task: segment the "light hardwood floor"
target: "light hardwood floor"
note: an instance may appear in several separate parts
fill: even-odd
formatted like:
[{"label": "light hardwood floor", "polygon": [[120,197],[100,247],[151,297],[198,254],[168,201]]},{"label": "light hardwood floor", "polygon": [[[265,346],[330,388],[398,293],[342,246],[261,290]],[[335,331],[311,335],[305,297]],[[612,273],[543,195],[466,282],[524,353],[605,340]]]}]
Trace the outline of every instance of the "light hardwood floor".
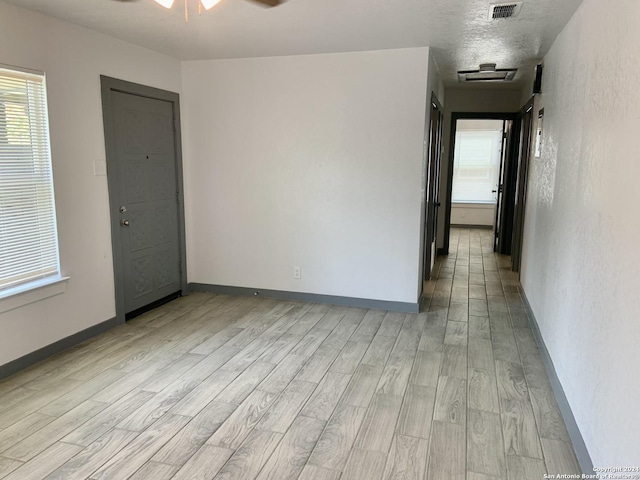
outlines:
[{"label": "light hardwood floor", "polygon": [[199,293],[184,297],[0,382],[0,479],[186,479],[314,479],[540,480],[545,473],[580,473],[568,436],[546,376],[508,258],[492,254],[491,232],[455,229],[452,233],[451,254],[437,263],[437,281],[427,282],[423,313],[412,314]]}]

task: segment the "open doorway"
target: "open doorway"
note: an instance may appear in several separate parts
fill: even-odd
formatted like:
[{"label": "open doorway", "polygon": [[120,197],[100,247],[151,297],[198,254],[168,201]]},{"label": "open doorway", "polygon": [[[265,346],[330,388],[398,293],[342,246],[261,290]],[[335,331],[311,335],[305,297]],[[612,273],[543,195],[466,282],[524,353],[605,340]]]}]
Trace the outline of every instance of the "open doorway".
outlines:
[{"label": "open doorway", "polygon": [[447,185],[448,198],[446,204],[443,253],[449,253],[451,226],[482,227],[493,230],[494,252],[510,255],[513,224],[514,199],[516,184],[518,143],[520,132],[520,121],[517,113],[476,113],[454,112],[452,116],[449,162]]},{"label": "open doorway", "polygon": [[451,227],[459,227],[493,229],[495,223],[498,192],[505,125],[505,120],[479,119],[458,119],[456,129],[451,208]]}]

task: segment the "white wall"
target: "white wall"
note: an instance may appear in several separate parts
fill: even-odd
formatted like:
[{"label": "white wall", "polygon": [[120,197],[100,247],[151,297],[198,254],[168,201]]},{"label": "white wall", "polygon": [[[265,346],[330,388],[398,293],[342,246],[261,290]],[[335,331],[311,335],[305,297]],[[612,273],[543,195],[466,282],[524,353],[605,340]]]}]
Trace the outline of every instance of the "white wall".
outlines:
[{"label": "white wall", "polygon": [[492,227],[495,219],[495,204],[454,203],[452,204],[451,221],[451,225],[472,226],[483,226]]},{"label": "white wall", "polygon": [[[185,163],[189,282],[262,288],[404,302],[416,302],[420,251],[421,184],[428,61],[428,48],[337,54],[189,62],[183,63],[183,125]],[[302,280],[293,279],[293,266],[302,267]]]},{"label": "white wall", "polygon": [[0,2],[0,63],[44,71],[47,78],[52,155],[62,273],[71,278],[65,293],[0,315],[0,365],[8,362],[72,334],[114,317],[115,313],[110,227],[106,176],[93,176],[93,160],[104,161],[105,156],[99,74],[103,74],[178,92],[181,88],[180,65],[177,61],[141,48],[32,12]]},{"label": "white wall", "polygon": [[489,113],[517,112],[521,107],[521,90],[508,89],[470,88],[447,88],[445,94],[446,98],[443,139],[444,147],[440,186],[440,202],[442,206],[439,211],[438,220],[438,249],[444,245],[444,231],[446,211],[446,207],[449,201],[449,192],[447,192],[447,179],[449,167],[451,124],[451,113],[456,112],[474,112]]},{"label": "white wall", "polygon": [[637,273],[640,263],[640,218],[638,214],[640,166],[640,144],[637,139],[640,122],[639,58],[640,42],[640,4],[635,0],[620,0],[615,6],[620,15],[611,15],[609,2],[585,0],[544,59],[543,92],[536,107],[545,109],[542,158],[532,158],[525,225],[522,282],[563,387],[594,464],[601,466],[637,466],[640,460],[640,417],[638,413],[640,357],[640,278]]}]

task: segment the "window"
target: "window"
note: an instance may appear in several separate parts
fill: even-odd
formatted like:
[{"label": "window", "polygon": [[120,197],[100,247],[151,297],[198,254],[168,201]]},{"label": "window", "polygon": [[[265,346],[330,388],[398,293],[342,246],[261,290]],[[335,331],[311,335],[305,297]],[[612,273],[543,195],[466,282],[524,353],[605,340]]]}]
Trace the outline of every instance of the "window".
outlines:
[{"label": "window", "polygon": [[28,288],[29,284],[49,278],[54,279],[59,278],[59,263],[49,138],[45,80],[44,75],[4,68],[0,68],[0,297],[10,294],[18,287]]},{"label": "window", "polygon": [[496,190],[499,178],[502,136],[502,130],[465,130],[456,132],[454,159],[454,167],[452,197],[452,202],[463,203],[495,203],[496,197],[492,190]]}]

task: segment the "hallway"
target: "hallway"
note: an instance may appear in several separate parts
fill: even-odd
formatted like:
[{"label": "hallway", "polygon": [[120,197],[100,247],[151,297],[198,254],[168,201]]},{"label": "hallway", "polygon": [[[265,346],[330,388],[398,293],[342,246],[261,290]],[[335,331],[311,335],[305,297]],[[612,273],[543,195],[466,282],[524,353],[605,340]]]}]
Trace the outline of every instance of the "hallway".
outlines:
[{"label": "hallway", "polygon": [[[510,257],[493,254],[493,230],[452,228],[450,240],[450,255],[439,259],[433,281],[427,282],[430,318],[447,318],[443,345],[444,359],[441,366],[438,396],[442,396],[452,377],[467,382],[467,419],[456,423],[466,427],[467,453],[467,479],[541,479],[545,473],[581,473],[570,444],[570,440],[557,405],[530,327],[526,310],[519,292],[517,273],[510,272]],[[442,323],[436,322],[441,328],[427,326],[425,330],[442,331]],[[460,438],[466,433],[463,427],[453,433]],[[433,435],[431,442],[444,441]],[[448,419],[456,424],[452,413]]]},{"label": "hallway", "polygon": [[580,473],[522,306],[515,278],[508,268],[508,257],[493,255],[490,231],[453,229],[451,254],[438,262],[438,280],[429,283],[428,312],[417,315],[244,297],[194,294],[165,305],[103,335],[0,382],[0,478],[11,479],[241,479],[327,479],[540,480],[544,473]]}]

